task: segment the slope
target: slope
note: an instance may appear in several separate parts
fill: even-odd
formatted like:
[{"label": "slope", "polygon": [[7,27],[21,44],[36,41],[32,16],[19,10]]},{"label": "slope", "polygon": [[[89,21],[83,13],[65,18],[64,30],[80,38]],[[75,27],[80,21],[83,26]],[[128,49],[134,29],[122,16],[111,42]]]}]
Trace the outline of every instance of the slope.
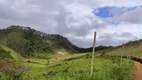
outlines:
[{"label": "slope", "polygon": [[[97,52],[97,54],[102,54],[114,56],[116,55],[117,56],[122,56],[120,55],[127,56],[131,56],[135,57],[140,58],[142,59],[142,40],[139,40],[135,41],[131,41],[127,43],[124,44],[124,48],[122,47],[123,45],[111,48],[110,48],[103,50]],[[122,51],[123,49],[123,53],[122,55]]]},{"label": "slope", "polygon": [[23,60],[24,58],[13,50],[5,46],[1,45],[0,46],[1,50],[2,50],[4,51],[0,54],[4,54],[5,55],[1,57],[5,58],[9,57],[14,59],[15,60]]},{"label": "slope", "polygon": [[22,56],[13,50],[5,46],[1,45],[1,46],[5,51],[9,52],[12,57],[14,58],[12,59],[19,60],[25,59],[22,57]]},{"label": "slope", "polygon": [[12,57],[9,52],[5,51],[0,45],[0,60],[7,59],[12,59]]},{"label": "slope", "polygon": [[23,56],[32,56],[36,53],[37,54],[43,53],[52,54],[59,53],[57,52],[64,49],[65,50],[60,52],[63,52],[69,53],[73,52],[77,52],[77,50],[75,50],[72,46],[72,45],[68,40],[68,39],[62,36],[54,34],[55,35],[50,34],[46,34],[42,32],[29,28],[31,27],[26,27],[16,26],[12,25],[14,26],[11,26],[5,29],[0,29],[0,44],[7,46],[15,51],[19,53]]},{"label": "slope", "polygon": [[[29,27],[17,26],[13,25],[9,27],[4,29],[0,29],[0,44],[8,47],[12,49],[16,52],[25,57],[36,57],[45,58],[50,57],[50,55],[62,54],[63,55],[74,53],[81,53],[88,52],[92,51],[92,47],[88,48],[81,48],[73,44],[65,37],[58,34],[47,34],[40,31],[38,31]],[[96,50],[100,50],[103,49],[108,48],[110,47],[100,46],[96,48]]]}]

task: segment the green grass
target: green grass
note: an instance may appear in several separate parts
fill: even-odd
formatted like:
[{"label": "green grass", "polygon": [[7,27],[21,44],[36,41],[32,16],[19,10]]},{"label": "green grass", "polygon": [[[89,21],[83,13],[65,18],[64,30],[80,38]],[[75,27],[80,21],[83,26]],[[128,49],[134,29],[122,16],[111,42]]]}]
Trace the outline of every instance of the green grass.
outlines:
[{"label": "green grass", "polygon": [[29,63],[25,63],[26,66],[30,67],[30,70],[25,73],[27,74],[23,75],[23,79],[26,80],[40,80],[38,79],[42,80],[40,79],[45,77],[41,77],[39,76],[43,76],[42,75],[46,70],[46,66],[42,64]]},{"label": "green grass", "polygon": [[[130,42],[125,44],[124,45],[123,53],[124,51],[123,56],[131,56],[135,57],[140,58],[142,59],[142,53],[141,55],[142,51],[142,41],[141,40],[139,41]],[[114,56],[121,56],[122,54],[122,45],[117,47],[111,48],[110,48],[96,52],[96,54],[100,55],[101,54],[104,52],[105,52],[105,55]]]},{"label": "green grass", "polygon": [[[44,74],[48,80],[91,80],[90,75],[90,61],[92,60],[84,58],[83,58],[81,59],[73,60],[69,61],[65,61],[55,65],[47,68],[47,70],[46,74]],[[92,78],[94,79],[92,80],[131,80],[132,78],[132,74],[134,66],[133,67],[133,62],[129,61],[128,63],[127,60],[123,60],[123,62],[121,66],[120,63],[120,59],[115,58],[111,59],[113,58],[95,58],[94,69],[94,74]]]},{"label": "green grass", "polygon": [[[85,55],[88,53],[80,54],[70,54],[62,56],[62,61],[58,62],[56,59],[56,56],[58,55],[52,55],[50,59],[46,58],[37,57],[35,58],[25,58],[21,57],[18,53],[15,52],[11,49],[7,47],[3,46],[1,46],[6,52],[10,52],[9,54],[17,61],[13,61],[12,63],[15,67],[7,67],[10,68],[14,71],[16,71],[17,72],[12,73],[14,74],[14,76],[9,73],[7,74],[6,75],[0,72],[0,79],[4,80],[8,79],[10,80],[14,79],[17,74],[20,76],[18,77],[20,78],[15,78],[18,80],[55,80],[131,80],[132,78],[132,74],[134,70],[134,66],[133,62],[125,59],[123,59],[123,63],[121,65],[120,60],[120,58],[114,57],[95,57],[94,64],[94,73],[92,77],[90,77],[90,68],[91,58],[79,57]],[[16,67],[17,67],[19,66],[27,67],[26,72],[18,74],[18,69],[19,71],[20,69],[21,71],[21,67],[19,69],[15,68]],[[22,68],[22,69],[26,69],[24,68]],[[48,56],[47,54],[46,56]],[[71,59],[72,58],[74,59]]]},{"label": "green grass", "polygon": [[45,52],[43,53],[34,53],[32,57],[36,58],[45,59],[50,59],[54,57],[56,55],[50,52],[48,53],[49,52]]},{"label": "green grass", "polygon": [[1,45],[0,45],[5,51],[9,52],[9,54],[14,58],[12,59],[19,60],[23,60],[24,59],[21,55],[17,53],[13,50],[5,46]]},{"label": "green grass", "polygon": [[4,61],[0,61],[0,80],[21,80],[22,78],[22,74],[23,76],[25,72],[28,71],[28,67],[23,64],[23,62],[12,60],[9,62],[2,60]]},{"label": "green grass", "polygon": [[12,56],[10,55],[11,54],[6,51],[0,46],[0,60],[7,59],[12,59]]},{"label": "green grass", "polygon": [[[120,64],[120,58],[104,57],[95,57],[94,64],[94,73],[91,79],[90,74],[90,67],[91,59],[89,58],[85,58],[75,59],[67,61],[62,61],[60,62],[54,61],[50,63],[45,59],[39,59],[35,58],[29,59],[25,59],[25,61],[21,62],[14,63],[17,64],[22,65],[28,67],[28,71],[27,71],[22,75],[20,79],[16,79],[19,80],[54,80],[131,80],[132,78],[132,73],[134,70],[134,66],[132,61],[126,60],[124,59],[122,64]],[[3,75],[1,75],[0,79],[5,78],[5,79],[7,78]],[[26,62],[29,60],[30,60],[30,62]]]}]

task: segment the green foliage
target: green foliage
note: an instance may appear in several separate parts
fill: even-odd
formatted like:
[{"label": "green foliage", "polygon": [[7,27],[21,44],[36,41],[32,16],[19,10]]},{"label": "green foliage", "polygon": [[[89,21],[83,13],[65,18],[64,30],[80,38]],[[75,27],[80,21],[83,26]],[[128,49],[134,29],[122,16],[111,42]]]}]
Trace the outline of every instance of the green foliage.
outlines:
[{"label": "green foliage", "polygon": [[24,28],[25,27],[15,26],[11,26],[6,29],[4,29],[0,30],[0,44],[2,44],[9,47],[10,48],[14,50],[18,53],[19,53],[23,56],[32,56],[33,53],[37,53],[48,52],[53,53],[52,49],[51,49],[47,39],[43,37],[42,38],[42,33],[38,31],[35,31],[35,30],[28,27]]},{"label": "green foliage", "polygon": [[[5,46],[1,45],[0,46],[5,52],[7,52],[9,53],[5,56],[11,56],[14,60],[19,61],[23,60],[24,59],[21,55],[17,53],[13,50]],[[4,57],[3,56],[3,58],[4,58]]]},{"label": "green foliage", "polygon": [[[137,40],[139,41],[131,41],[125,44],[124,43],[123,56],[132,56],[138,58],[142,58],[142,53],[141,55],[142,49],[142,40]],[[101,53],[105,52],[105,55],[114,56],[121,56],[122,54],[122,45],[116,47],[105,49],[106,50],[101,50],[95,53],[99,54],[103,54]]]},{"label": "green foliage", "polygon": [[108,68],[104,67],[104,70],[105,68],[107,72],[106,73],[107,77],[106,75],[106,80],[132,80],[133,73],[134,69],[134,63],[132,61],[126,60],[124,59],[122,63],[120,63],[120,58],[116,58],[116,59],[113,58],[112,60],[114,60],[113,63],[113,65],[111,65],[107,66],[111,68]]},{"label": "green foliage", "polygon": [[28,70],[28,67],[26,67],[18,62],[19,63],[15,62],[10,63],[5,61],[0,61],[0,80],[21,80],[22,79],[22,75]]},{"label": "green foliage", "polygon": [[10,54],[10,52],[5,51],[0,45],[0,60],[8,58],[7,59],[11,58],[9,59],[13,59],[12,58]]},{"label": "green foliage", "polygon": [[57,65],[51,66],[53,67],[48,67],[47,73],[45,74],[44,74],[48,79],[49,80],[130,80],[133,78],[131,77],[134,69],[134,66],[132,61],[127,62],[127,60],[123,60],[123,62],[124,63],[120,64],[120,59],[118,58],[95,58],[94,69],[94,74],[91,78],[90,75],[90,62],[88,62],[92,60],[88,59],[82,59],[74,60],[67,62],[63,62]]},{"label": "green foliage", "polygon": [[12,26],[9,27],[5,29],[0,29],[0,44],[4,45],[12,49],[18,53],[19,53],[23,56],[27,57],[32,56],[34,56],[34,53],[38,54],[43,53],[52,53],[52,54],[56,53],[61,50],[64,49],[65,49],[67,53],[68,52],[72,53],[73,52],[77,52],[76,48],[78,47],[74,45],[68,40],[68,39],[62,36],[56,34],[52,35],[43,33],[44,32],[37,31],[33,29],[32,29],[29,27],[24,27],[12,25]]},{"label": "green foliage", "polygon": [[[32,56],[34,57],[34,53],[38,54],[43,53],[50,53],[54,54],[55,53],[59,53],[57,52],[64,49],[66,54],[67,53],[72,53],[85,52],[92,51],[92,47],[90,48],[84,49],[86,48],[80,48],[71,43],[68,39],[60,35],[56,34],[48,34],[32,29],[29,27],[25,27],[12,25],[12,26],[9,27],[5,29],[0,29],[0,44],[4,45],[12,49],[18,53],[19,53],[23,56],[27,57]],[[110,47],[100,46],[96,48],[96,50],[100,50],[103,49],[108,48]]]},{"label": "green foliage", "polygon": [[[5,80],[5,79],[9,80],[13,80],[14,78],[18,80],[131,80],[132,78],[132,74],[134,70],[134,65],[132,61],[126,60],[124,59],[121,65],[120,60],[121,62],[120,58],[116,57],[95,57],[94,66],[94,73],[92,77],[90,77],[90,65],[91,59],[89,58],[81,58],[79,59],[75,58],[72,60],[57,62],[51,62],[51,60],[49,65],[48,60],[44,59],[37,59],[31,58],[26,60],[30,60],[30,62],[12,62],[11,64],[7,63],[3,63],[1,62],[5,68],[0,68],[1,72],[0,70],[0,79]],[[8,66],[8,67],[5,66],[9,65]],[[18,64],[21,63],[23,64]],[[26,66],[28,67],[25,67]],[[19,77],[16,77],[17,76]]]},{"label": "green foliage", "polygon": [[[28,27],[12,26],[11,26],[6,29],[4,29],[0,30],[0,44],[4,45],[0,47],[0,80],[47,80],[98,80],[131,80],[132,78],[132,73],[134,69],[133,61],[129,61],[124,59],[121,65],[120,60],[120,58],[113,57],[106,57],[103,55],[120,55],[121,47],[121,46],[104,50],[102,51],[106,53],[102,53],[101,51],[103,57],[95,57],[94,66],[94,73],[92,77],[90,77],[90,67],[91,59],[89,58],[81,58],[83,57],[74,58],[71,55],[72,59],[66,61],[56,62],[56,59],[52,59],[56,57],[54,53],[61,52],[65,53],[66,52],[71,53],[85,50],[81,48],[79,48],[71,43],[68,39],[62,36],[58,35],[48,35],[44,33],[35,30]],[[133,53],[140,53],[141,51],[141,41],[139,41],[138,44],[130,42],[131,43],[126,44],[125,52],[124,55],[127,55]],[[17,54],[18,53],[19,53],[24,56],[30,58],[30,59],[28,59],[24,58]],[[136,51],[132,46],[132,45],[139,48]],[[34,57],[38,58],[40,59],[32,59]],[[106,48],[104,47],[99,47],[99,49],[102,48]],[[8,61],[4,60],[8,58]],[[13,58],[14,60],[10,59]],[[19,62],[16,61],[21,61]]]}]

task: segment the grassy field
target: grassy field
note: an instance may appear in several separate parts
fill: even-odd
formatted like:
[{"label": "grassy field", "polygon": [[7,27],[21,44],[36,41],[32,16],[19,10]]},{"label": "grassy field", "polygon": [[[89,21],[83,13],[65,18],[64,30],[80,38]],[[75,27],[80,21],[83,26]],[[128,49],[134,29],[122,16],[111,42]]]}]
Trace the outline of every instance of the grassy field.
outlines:
[{"label": "grassy field", "polygon": [[26,72],[23,76],[23,79],[30,80],[131,80],[132,78],[132,74],[134,70],[134,65],[132,61],[126,60],[124,59],[122,64],[120,64],[120,58],[108,58],[102,57],[104,58],[98,57],[96,57],[94,62],[94,73],[92,79],[90,76],[90,63],[91,59],[89,58],[83,58],[77,59],[66,61],[56,62],[49,64],[47,64],[47,62],[43,60],[45,62],[43,65],[43,62],[37,59],[38,63],[32,62],[25,62],[25,65],[30,67],[30,70]]},{"label": "grassy field", "polygon": [[[131,56],[135,57],[140,58],[142,59],[142,41],[141,40],[139,41],[130,42],[125,44],[124,43],[123,56]],[[103,53],[105,53],[105,55],[114,56],[121,56],[122,54],[122,44],[121,46],[110,48],[103,50],[97,52],[98,56],[99,55]]]},{"label": "grassy field", "polygon": [[[121,61],[120,58],[114,57],[95,57],[94,64],[94,73],[92,77],[90,77],[90,68],[91,58],[87,58],[83,55],[85,55],[88,53],[80,54],[71,54],[62,56],[62,60],[60,62],[56,60],[56,55],[52,56],[52,58],[48,59],[50,58],[44,59],[46,58],[25,58],[21,57],[18,53],[15,52],[11,49],[7,47],[3,46],[2,46],[4,50],[8,51],[9,52],[10,50],[10,55],[12,56],[14,60],[9,61],[11,62],[0,61],[0,80],[132,80],[132,74],[134,71],[134,66],[133,62],[125,59],[124,58],[122,63],[119,62]],[[2,67],[3,65],[4,67],[4,68]],[[82,57],[83,56],[85,57]]]},{"label": "grassy field", "polygon": [[[89,58],[85,58],[85,57],[83,58],[70,60],[57,62],[56,60],[53,61],[49,63],[48,60],[44,59],[25,59],[24,61],[15,63],[16,67],[18,65],[16,64],[21,65],[27,67],[27,71],[22,74],[19,79],[18,77],[17,80],[131,80],[132,78],[132,74],[134,70],[134,65],[132,61],[127,60],[123,59],[123,63],[121,65],[120,60],[120,58],[104,57],[96,57],[94,61],[94,73],[92,77],[90,77],[90,65],[91,59]],[[7,80],[5,77],[5,79],[1,77],[0,78],[2,80]],[[12,78],[10,79],[9,77],[9,80],[12,80]],[[28,62],[29,61],[31,62]]]},{"label": "grassy field", "polygon": [[[60,63],[50,67],[48,67],[46,74],[44,74],[48,80],[91,80],[90,75],[90,63],[91,59],[87,58],[80,58],[82,59],[78,59],[69,61],[64,61]],[[127,60],[123,60],[123,62],[124,63],[120,64],[120,59],[114,58],[103,58],[97,57],[99,58],[95,58],[94,69],[94,74],[92,78],[94,80],[131,80],[131,78],[134,66],[133,68],[133,62],[129,61],[128,63]]]}]

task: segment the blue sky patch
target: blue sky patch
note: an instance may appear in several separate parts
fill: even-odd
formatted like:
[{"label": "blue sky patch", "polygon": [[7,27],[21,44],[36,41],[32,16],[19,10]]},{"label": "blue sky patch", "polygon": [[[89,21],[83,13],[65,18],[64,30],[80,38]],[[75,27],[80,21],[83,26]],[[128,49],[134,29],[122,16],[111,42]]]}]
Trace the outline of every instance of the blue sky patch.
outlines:
[{"label": "blue sky patch", "polygon": [[130,7],[128,8],[124,7],[118,8],[120,7],[116,7],[112,6],[114,7],[101,7],[97,9],[94,10],[94,14],[99,17],[104,18],[113,17],[119,15],[120,15],[126,12],[131,11],[137,8],[137,6],[135,7]]},{"label": "blue sky patch", "polygon": [[[112,8],[110,7],[103,7],[101,8],[97,8],[99,9],[95,10],[95,15],[103,18],[112,17],[114,15],[110,13],[109,10],[110,9]],[[97,12],[96,13],[96,11],[97,11]]]}]

